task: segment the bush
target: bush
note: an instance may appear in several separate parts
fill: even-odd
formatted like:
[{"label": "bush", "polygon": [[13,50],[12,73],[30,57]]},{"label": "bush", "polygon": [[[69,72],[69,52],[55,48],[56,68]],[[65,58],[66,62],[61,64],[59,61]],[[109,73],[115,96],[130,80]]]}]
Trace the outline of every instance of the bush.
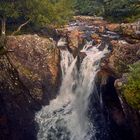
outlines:
[{"label": "bush", "polygon": [[124,96],[126,99],[128,103],[129,104],[134,108],[139,110],[140,108],[140,61],[136,63],[134,63],[134,64],[130,66],[130,72],[129,72],[127,84],[125,84],[123,88]]}]

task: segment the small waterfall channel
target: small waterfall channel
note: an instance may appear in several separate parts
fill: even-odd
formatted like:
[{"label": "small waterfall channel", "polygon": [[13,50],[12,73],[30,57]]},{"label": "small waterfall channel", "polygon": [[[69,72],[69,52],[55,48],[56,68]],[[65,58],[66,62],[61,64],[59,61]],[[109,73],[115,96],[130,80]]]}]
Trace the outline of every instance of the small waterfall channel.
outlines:
[{"label": "small waterfall channel", "polygon": [[[98,124],[96,121],[98,115],[100,115],[98,111],[93,111],[92,120],[89,114],[89,110],[95,110],[89,107],[90,99],[91,94],[94,94],[93,91],[97,91],[96,90],[95,79],[97,73],[100,69],[100,62],[103,57],[109,52],[107,46],[101,51],[98,49],[100,45],[91,47],[91,42],[88,42],[83,48],[80,52],[86,54],[80,65],[80,68],[78,69],[76,64],[77,62],[77,57],[74,58],[72,54],[66,49],[61,49],[61,65],[60,63],[62,74],[62,84],[58,95],[55,99],[51,101],[49,105],[43,107],[36,115],[35,119],[39,126],[39,129],[37,137],[38,140],[103,140],[98,138],[96,134],[101,132],[100,131]],[[95,101],[99,100],[97,107],[102,106],[102,102],[100,96],[95,92]],[[99,122],[104,121],[104,119],[100,118],[98,119],[103,119]]]}]

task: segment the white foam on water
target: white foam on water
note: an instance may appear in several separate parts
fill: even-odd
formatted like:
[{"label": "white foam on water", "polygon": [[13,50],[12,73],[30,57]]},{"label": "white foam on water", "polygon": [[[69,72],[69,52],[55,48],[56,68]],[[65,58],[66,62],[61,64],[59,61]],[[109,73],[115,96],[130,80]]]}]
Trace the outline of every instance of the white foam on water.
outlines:
[{"label": "white foam on water", "polygon": [[103,58],[108,51],[106,47],[102,52],[98,50],[97,46],[92,47],[91,46],[89,50],[88,44],[91,45],[89,42],[84,48],[82,51],[86,54],[86,56],[83,60],[80,67],[80,69],[78,72],[76,63],[77,61],[77,57],[74,59],[72,55],[67,51],[69,50],[61,50],[61,67],[63,79],[59,94],[56,98],[57,99],[52,100],[49,105],[45,106],[36,114],[35,119],[39,126],[39,131],[37,136],[38,140],[90,140],[94,135],[96,131],[96,130],[90,121],[87,114],[89,99],[89,97],[92,93],[94,86],[94,82],[96,74],[99,69],[100,60]]}]

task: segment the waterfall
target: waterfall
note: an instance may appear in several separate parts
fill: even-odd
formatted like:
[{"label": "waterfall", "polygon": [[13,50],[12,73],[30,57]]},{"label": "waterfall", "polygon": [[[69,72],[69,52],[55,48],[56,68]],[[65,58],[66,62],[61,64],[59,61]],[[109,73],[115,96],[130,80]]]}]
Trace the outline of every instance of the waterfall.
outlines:
[{"label": "waterfall", "polygon": [[[94,138],[96,140],[96,125],[94,125],[88,116],[89,99],[95,87],[95,77],[100,67],[100,60],[104,57],[107,52],[108,54],[108,48],[104,48],[103,52],[98,50],[98,46],[93,46],[89,45],[91,43],[87,43],[84,48],[81,52],[86,54],[86,56],[83,60],[80,66],[80,69],[78,70],[76,65],[77,61],[77,57],[75,58],[70,54],[68,50],[61,50],[61,60],[62,80],[62,84],[60,89],[59,94],[56,98],[57,99],[52,100],[49,105],[45,106],[36,114],[35,119],[39,126],[39,130],[37,136],[38,140],[90,140]],[[91,46],[90,47],[86,46],[87,45]]]},{"label": "waterfall", "polygon": [[62,74],[62,78],[64,78],[64,76],[66,73],[68,69],[68,68],[73,60],[74,60],[73,55],[70,53],[69,52],[67,49],[65,50],[61,50],[61,63],[60,63]]}]

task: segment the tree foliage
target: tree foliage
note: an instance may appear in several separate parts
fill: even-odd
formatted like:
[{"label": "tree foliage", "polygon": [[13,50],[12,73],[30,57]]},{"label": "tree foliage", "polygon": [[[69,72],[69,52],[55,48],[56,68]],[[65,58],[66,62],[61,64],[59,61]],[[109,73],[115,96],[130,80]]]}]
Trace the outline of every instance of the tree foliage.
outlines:
[{"label": "tree foliage", "polygon": [[88,15],[101,15],[102,14],[104,9],[103,8],[103,4],[101,0],[75,0],[75,7],[77,10],[77,14]]},{"label": "tree foliage", "polygon": [[0,3],[0,17],[3,29],[5,25],[8,20],[14,20],[21,19],[19,20],[23,22],[23,24],[28,21],[38,25],[45,26],[51,24],[58,25],[63,24],[69,20],[73,14],[73,0],[68,0],[70,1],[64,0],[1,0]]},{"label": "tree foliage", "polygon": [[130,22],[130,19],[135,20],[136,18],[140,18],[140,1],[138,0],[75,0],[75,5],[78,14],[87,15],[92,15],[103,16],[109,19],[111,19],[116,20],[121,22],[122,21],[129,20]]},{"label": "tree foliage", "polygon": [[138,0],[118,0],[120,1],[116,0],[108,0],[104,1],[104,8],[105,10],[104,15],[115,20],[115,19],[121,21],[123,21],[133,18],[133,19],[138,18],[140,17],[140,1]]},{"label": "tree foliage", "polygon": [[0,2],[0,16],[1,18],[6,17],[17,17],[19,13],[17,11],[17,3],[19,2],[12,0],[14,1],[2,0]]}]

